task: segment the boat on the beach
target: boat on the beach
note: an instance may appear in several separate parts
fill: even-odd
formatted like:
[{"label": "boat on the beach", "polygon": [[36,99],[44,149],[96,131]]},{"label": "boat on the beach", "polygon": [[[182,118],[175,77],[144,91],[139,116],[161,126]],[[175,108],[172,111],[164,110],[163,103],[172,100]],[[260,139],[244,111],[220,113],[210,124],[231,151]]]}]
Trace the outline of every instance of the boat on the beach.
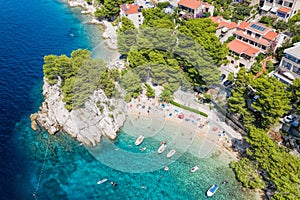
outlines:
[{"label": "boat on the beach", "polygon": [[197,171],[198,169],[199,171],[199,167],[197,166],[195,166],[191,168],[190,172],[192,172],[192,173]]},{"label": "boat on the beach", "polygon": [[213,196],[215,194],[219,187],[217,184],[212,185],[208,190],[207,189],[206,195],[209,197]]},{"label": "boat on the beach", "polygon": [[107,179],[101,179],[103,180],[99,180],[97,183],[97,184],[101,184],[109,180]]},{"label": "boat on the beach", "polygon": [[163,152],[166,148],[166,143],[164,143],[166,142],[162,143],[158,150],[158,152],[159,154]]},{"label": "boat on the beach", "polygon": [[144,136],[142,135],[141,135],[136,139],[135,144],[136,146],[140,145],[143,141],[144,140]]},{"label": "boat on the beach", "polygon": [[168,152],[167,157],[168,158],[172,157],[176,152],[175,148],[174,150],[173,148],[172,150]]}]

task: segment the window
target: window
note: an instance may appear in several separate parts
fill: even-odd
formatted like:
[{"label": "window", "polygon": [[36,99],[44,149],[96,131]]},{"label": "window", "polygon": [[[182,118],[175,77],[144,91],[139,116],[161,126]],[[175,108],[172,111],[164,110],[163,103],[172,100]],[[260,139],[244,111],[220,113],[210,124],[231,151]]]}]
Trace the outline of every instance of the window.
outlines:
[{"label": "window", "polygon": [[300,75],[300,68],[294,66],[293,68],[293,72],[299,75]]},{"label": "window", "polygon": [[293,3],[288,2],[284,2],[283,6],[284,5],[286,7],[287,7],[291,8],[293,4]]},{"label": "window", "polygon": [[282,62],[282,66],[287,69],[290,70],[291,70],[292,65],[288,62],[287,63],[284,59]]},{"label": "window", "polygon": [[296,63],[300,63],[300,61],[295,57],[288,54],[286,54],[285,57],[290,60]]}]

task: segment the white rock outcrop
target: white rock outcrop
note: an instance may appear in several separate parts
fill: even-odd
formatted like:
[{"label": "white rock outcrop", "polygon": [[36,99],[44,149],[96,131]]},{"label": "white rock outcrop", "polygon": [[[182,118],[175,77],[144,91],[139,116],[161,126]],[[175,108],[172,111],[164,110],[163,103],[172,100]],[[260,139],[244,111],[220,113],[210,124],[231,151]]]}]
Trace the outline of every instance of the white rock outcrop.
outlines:
[{"label": "white rock outcrop", "polygon": [[66,132],[67,133],[81,142],[85,144],[94,146],[101,141],[101,137],[105,136],[110,139],[116,139],[117,133],[124,122],[126,118],[126,103],[120,99],[109,99],[102,90],[95,91],[86,102],[84,108],[81,108],[69,111],[64,107],[62,92],[60,88],[61,81],[54,85],[49,85],[44,78],[43,95],[45,100],[37,113],[31,115],[32,128],[37,131],[37,124],[46,129],[50,134],[54,134],[60,131]]}]

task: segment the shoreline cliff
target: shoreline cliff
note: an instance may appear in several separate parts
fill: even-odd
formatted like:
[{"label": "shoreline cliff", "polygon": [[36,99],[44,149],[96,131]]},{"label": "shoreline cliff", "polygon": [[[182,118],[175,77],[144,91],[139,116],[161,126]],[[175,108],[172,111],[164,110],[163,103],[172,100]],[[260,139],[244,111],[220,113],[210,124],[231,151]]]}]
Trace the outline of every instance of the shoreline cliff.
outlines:
[{"label": "shoreline cliff", "polygon": [[30,118],[32,122],[31,126],[33,130],[37,130],[41,127],[47,130],[50,134],[54,134],[58,132],[65,132],[77,140],[87,145],[92,145],[94,146],[101,141],[101,137],[104,136],[112,140],[116,139],[117,133],[123,125],[126,119],[126,103],[121,99],[107,98],[103,91],[100,89],[94,92],[85,103],[85,107],[69,111],[64,106],[62,92],[60,87],[61,81],[54,85],[49,85],[44,77],[43,93],[44,101],[38,112],[31,115]]}]

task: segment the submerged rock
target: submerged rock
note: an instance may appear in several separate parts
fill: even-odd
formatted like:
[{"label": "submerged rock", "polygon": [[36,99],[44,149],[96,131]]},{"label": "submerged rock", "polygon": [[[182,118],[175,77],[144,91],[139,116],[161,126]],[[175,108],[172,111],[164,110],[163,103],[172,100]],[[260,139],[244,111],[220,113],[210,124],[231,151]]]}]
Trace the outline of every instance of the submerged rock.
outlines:
[{"label": "submerged rock", "polygon": [[[126,118],[126,103],[120,99],[108,99],[102,90],[98,90],[93,93],[86,102],[84,108],[81,108],[69,111],[64,107],[62,92],[60,88],[61,81],[54,85],[49,85],[44,78],[43,93],[45,100],[37,113],[31,115],[30,118],[32,122],[31,126],[33,130],[38,130],[38,124],[47,130],[51,135],[61,131],[65,132],[79,141],[85,144],[94,146],[101,141],[101,137],[104,136],[113,140],[117,138],[117,133],[124,122]],[[97,108],[101,106],[101,110]]]}]

